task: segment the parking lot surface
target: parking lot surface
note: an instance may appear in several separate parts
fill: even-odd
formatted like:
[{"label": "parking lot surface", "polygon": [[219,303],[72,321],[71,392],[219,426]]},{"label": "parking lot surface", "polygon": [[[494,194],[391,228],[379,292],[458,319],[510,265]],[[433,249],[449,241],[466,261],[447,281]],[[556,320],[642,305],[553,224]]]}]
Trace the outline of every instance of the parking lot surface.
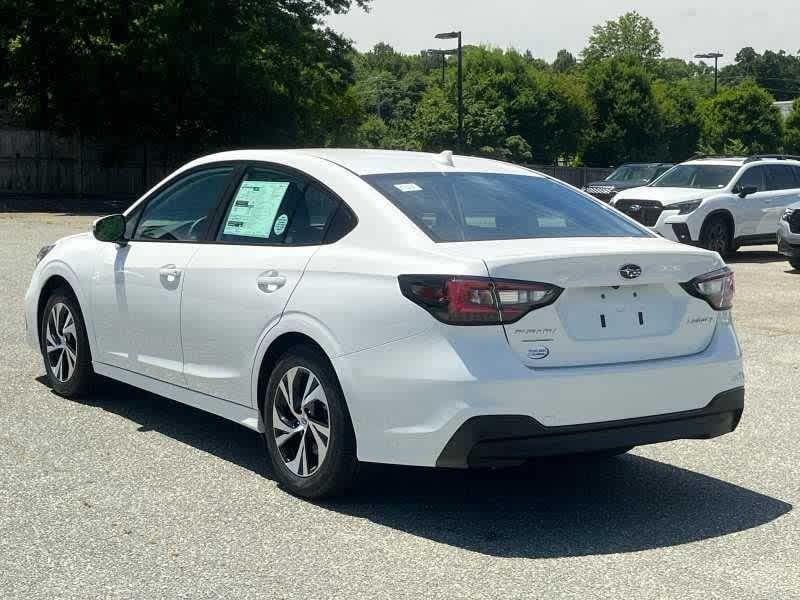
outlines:
[{"label": "parking lot surface", "polygon": [[287,495],[271,480],[258,435],[227,421],[111,381],[90,398],[73,402],[53,395],[44,382],[41,358],[24,344],[22,302],[38,247],[59,237],[88,229],[92,217],[48,214],[0,214],[0,598],[519,598],[756,598],[787,599],[800,598],[800,404],[800,276],[770,247],[744,248],[731,263],[737,275],[736,323],[745,355],[747,396],[743,421],[735,433],[710,441],[682,441],[636,449],[630,455],[606,461],[550,460],[514,471],[456,472],[371,466],[364,470],[359,486],[348,498],[310,504]]}]

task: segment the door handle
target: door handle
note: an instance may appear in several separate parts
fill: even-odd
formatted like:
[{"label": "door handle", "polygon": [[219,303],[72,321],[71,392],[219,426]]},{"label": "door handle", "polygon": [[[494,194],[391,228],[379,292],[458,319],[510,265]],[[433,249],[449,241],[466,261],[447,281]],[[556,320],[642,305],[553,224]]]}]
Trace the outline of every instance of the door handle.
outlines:
[{"label": "door handle", "polygon": [[262,292],[269,293],[275,292],[286,284],[286,277],[282,276],[276,271],[270,271],[257,278],[257,286]]},{"label": "door handle", "polygon": [[160,269],[160,276],[165,278],[169,281],[173,281],[177,279],[181,276],[182,271],[173,265],[166,265]]}]

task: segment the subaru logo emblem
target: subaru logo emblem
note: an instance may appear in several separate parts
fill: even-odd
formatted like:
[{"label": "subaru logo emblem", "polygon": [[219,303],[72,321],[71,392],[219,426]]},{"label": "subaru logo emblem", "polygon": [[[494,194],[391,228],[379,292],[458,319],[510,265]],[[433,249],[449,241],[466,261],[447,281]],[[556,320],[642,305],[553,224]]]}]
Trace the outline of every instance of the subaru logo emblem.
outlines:
[{"label": "subaru logo emblem", "polygon": [[640,266],[633,264],[626,264],[619,268],[619,273],[622,278],[627,279],[635,279],[641,276],[642,272],[642,268]]},{"label": "subaru logo emblem", "polygon": [[629,207],[629,211],[632,212],[640,212],[642,208],[641,206],[637,204],[634,204]]}]

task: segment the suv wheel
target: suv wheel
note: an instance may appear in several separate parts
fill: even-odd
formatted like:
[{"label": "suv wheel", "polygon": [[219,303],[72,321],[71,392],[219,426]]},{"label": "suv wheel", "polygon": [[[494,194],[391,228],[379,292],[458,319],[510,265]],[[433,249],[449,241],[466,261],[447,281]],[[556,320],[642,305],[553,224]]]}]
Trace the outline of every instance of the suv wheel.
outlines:
[{"label": "suv wheel", "polygon": [[800,257],[791,257],[793,258],[788,258],[789,263],[793,269],[800,271]]},{"label": "suv wheel", "polygon": [[732,237],[732,233],[728,224],[727,220],[722,217],[713,217],[704,224],[700,238],[701,245],[706,249],[718,252],[723,257],[730,255],[733,249]]},{"label": "suv wheel", "polygon": [[278,363],[271,374],[263,404],[264,435],[274,475],[280,484],[293,494],[307,498],[317,498],[335,495],[347,489],[354,480],[358,469],[355,436],[345,400],[336,376],[326,358],[318,351],[308,346],[298,346],[288,351]]},{"label": "suv wheel", "polygon": [[81,311],[76,299],[67,289],[59,288],[52,293],[45,306],[40,325],[40,339],[41,349],[50,386],[57,394],[69,398],[76,398],[89,392],[95,375],[92,366],[88,339]]}]

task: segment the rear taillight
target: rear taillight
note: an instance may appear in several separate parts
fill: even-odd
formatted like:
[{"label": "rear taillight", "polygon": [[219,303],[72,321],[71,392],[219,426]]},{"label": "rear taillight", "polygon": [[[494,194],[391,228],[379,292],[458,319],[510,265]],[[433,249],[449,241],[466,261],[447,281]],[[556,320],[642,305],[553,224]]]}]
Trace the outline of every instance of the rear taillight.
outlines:
[{"label": "rear taillight", "polygon": [[727,267],[725,267],[697,277],[686,283],[681,284],[684,289],[691,295],[706,300],[714,310],[727,310],[732,307],[735,288],[734,279],[734,272]]},{"label": "rear taillight", "polygon": [[555,301],[563,290],[558,287],[542,283],[507,280],[494,280],[489,278],[435,275],[402,275],[398,277],[402,294],[426,310],[437,319],[445,323],[456,325],[486,325],[511,323],[518,320],[530,311],[549,305]]}]

